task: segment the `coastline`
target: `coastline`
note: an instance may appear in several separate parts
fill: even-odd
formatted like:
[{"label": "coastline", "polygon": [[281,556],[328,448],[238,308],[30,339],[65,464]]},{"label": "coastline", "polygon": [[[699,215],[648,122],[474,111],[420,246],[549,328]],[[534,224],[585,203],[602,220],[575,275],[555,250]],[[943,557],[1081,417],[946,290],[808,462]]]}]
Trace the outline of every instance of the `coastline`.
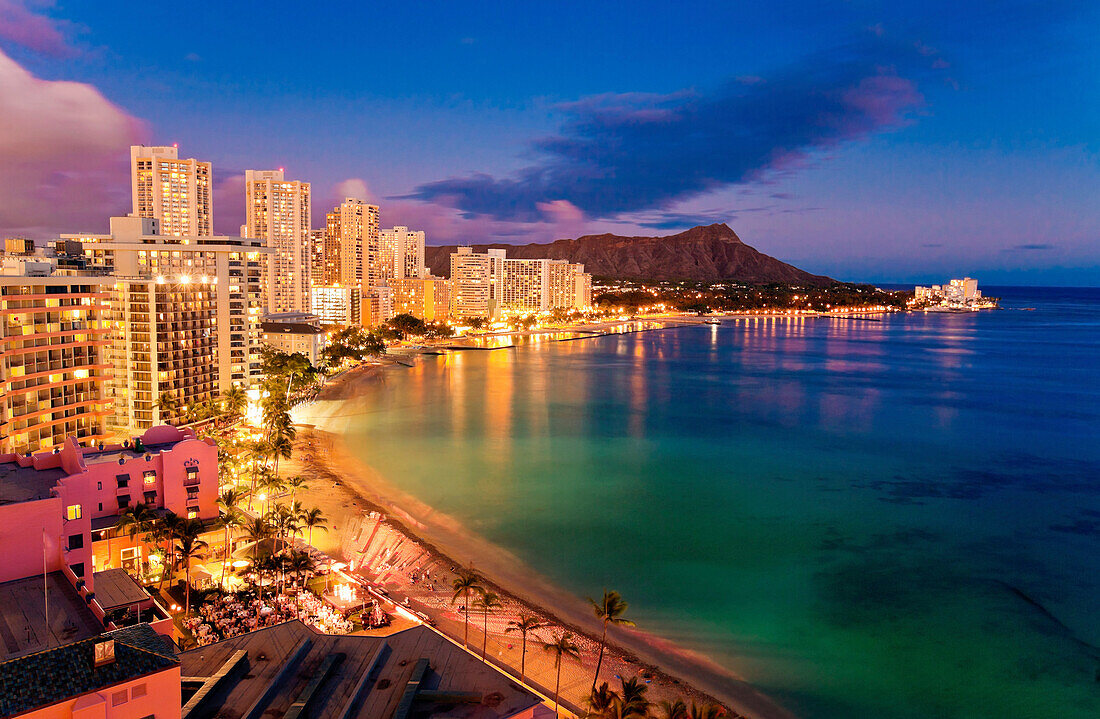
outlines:
[{"label": "coastline", "polygon": [[[324,489],[311,488],[302,499],[323,505],[333,525],[327,536],[314,536],[316,545],[347,562],[347,532],[362,525],[370,511],[384,516],[374,529],[383,525],[429,557],[419,565],[446,576],[448,567],[472,566],[514,609],[527,610],[585,638],[581,643],[591,647],[599,638],[601,627],[586,601],[559,588],[510,553],[471,532],[459,522],[392,486],[384,477],[353,455],[341,435],[349,420],[359,412],[355,400],[359,385],[384,380],[385,368],[378,364],[352,369],[325,387],[314,402],[297,408],[295,415],[300,428],[295,455],[286,469],[325,483]],[[720,703],[740,715],[757,719],[787,719],[793,715],[734,674],[708,658],[644,631],[612,627],[608,634],[608,653],[599,680],[612,682],[613,676],[639,676],[649,683],[651,700],[683,698],[687,701]],[[422,598],[414,585],[404,586],[392,570],[382,575],[395,598],[432,617],[445,632],[462,639],[462,621],[454,619],[454,612]],[[562,703],[575,711],[591,683],[594,659],[585,654],[587,662],[567,673],[563,665]],[[499,662],[516,665],[507,654],[515,649],[510,642],[505,646],[498,635]],[[527,653],[528,675],[535,675],[534,667],[538,646],[530,646]]]}]

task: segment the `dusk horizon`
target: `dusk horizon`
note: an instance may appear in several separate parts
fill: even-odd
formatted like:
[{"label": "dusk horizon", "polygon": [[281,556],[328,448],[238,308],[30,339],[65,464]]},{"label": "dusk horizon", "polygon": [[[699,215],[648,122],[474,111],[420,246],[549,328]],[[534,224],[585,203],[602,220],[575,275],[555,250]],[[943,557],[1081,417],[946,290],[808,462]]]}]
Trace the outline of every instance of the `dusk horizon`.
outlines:
[{"label": "dusk horizon", "polygon": [[[1098,10],[1086,3],[1009,2],[987,9],[910,2],[885,8],[855,2],[827,9],[805,1],[752,9],[702,7],[671,12],[659,5],[496,9],[433,3],[421,10],[332,8],[323,16],[304,15],[278,2],[261,14],[236,5],[171,16],[152,6],[0,1],[0,108],[7,119],[0,151],[0,235],[47,240],[61,233],[104,232],[107,217],[128,212],[128,145],[179,145],[181,155],[213,162],[215,232],[235,235],[244,220],[244,170],[285,168],[287,176],[314,184],[313,227],[323,227],[325,212],[349,195],[381,205],[382,222],[426,231],[427,244],[544,242],[590,234],[659,236],[724,221],[749,245],[801,268],[850,281],[914,283],[970,273],[993,285],[1100,285],[1100,170],[1094,129],[1099,123],[1095,76],[1100,54],[1088,41]],[[355,33],[368,22],[370,41]]]}]

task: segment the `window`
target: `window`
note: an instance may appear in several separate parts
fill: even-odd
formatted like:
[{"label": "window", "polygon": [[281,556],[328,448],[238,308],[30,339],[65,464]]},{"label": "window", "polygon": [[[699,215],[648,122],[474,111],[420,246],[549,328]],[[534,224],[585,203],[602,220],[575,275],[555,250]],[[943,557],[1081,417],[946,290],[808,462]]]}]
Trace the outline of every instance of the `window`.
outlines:
[{"label": "window", "polygon": [[84,547],[84,538],[82,534],[76,534],[68,536],[68,549],[71,550],[80,549]]},{"label": "window", "polygon": [[131,699],[136,699],[136,698],[145,696],[147,693],[147,689],[146,684],[142,683],[134,686],[131,690]]},{"label": "window", "polygon": [[198,518],[198,508],[194,507],[188,507],[187,515],[187,519],[194,519]]},{"label": "window", "polygon": [[83,578],[85,573],[84,563],[76,563],[69,566],[76,577]]},{"label": "window", "polygon": [[97,483],[97,488],[98,490],[102,490],[102,482],[100,481],[98,482]]},{"label": "window", "polygon": [[127,488],[129,480],[129,475],[116,475],[118,489],[119,488]]},{"label": "window", "polygon": [[119,706],[126,703],[128,700],[128,692],[124,690],[112,692],[112,706]]},{"label": "window", "polygon": [[156,501],[156,491],[145,491],[144,494],[144,503],[148,505],[153,505]]},{"label": "window", "polygon": [[129,495],[121,495],[117,497],[118,501],[118,506],[121,510],[129,506],[130,499]]},{"label": "window", "polygon": [[143,474],[143,481],[145,485],[155,484],[156,480],[156,474],[155,470],[146,470]]},{"label": "window", "polygon": [[68,521],[76,520],[80,519],[82,515],[81,505],[77,504],[78,505],[71,505],[66,508],[66,517]]},{"label": "window", "polygon": [[101,501],[99,504],[98,502],[98,511],[103,511],[103,505]]}]

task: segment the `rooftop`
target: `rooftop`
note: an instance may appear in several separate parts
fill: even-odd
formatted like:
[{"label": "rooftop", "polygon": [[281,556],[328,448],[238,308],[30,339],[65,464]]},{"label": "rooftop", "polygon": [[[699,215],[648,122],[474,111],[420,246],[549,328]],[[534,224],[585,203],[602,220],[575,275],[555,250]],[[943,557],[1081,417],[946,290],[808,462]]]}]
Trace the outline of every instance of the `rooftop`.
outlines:
[{"label": "rooftop", "polygon": [[300,705],[296,711],[311,716],[356,718],[399,717],[469,719],[502,719],[539,705],[542,699],[427,627],[419,626],[384,637],[325,635],[294,620],[181,654],[182,674],[193,684],[206,681],[185,707],[184,719],[207,719],[251,713],[286,717],[294,704]]},{"label": "rooftop", "polygon": [[96,598],[102,607],[107,611],[121,607],[128,607],[152,598],[124,569],[116,568],[93,573],[93,583]]},{"label": "rooftop", "polygon": [[[96,635],[102,631],[102,626],[67,579],[59,571],[46,574],[45,589],[48,593],[49,623],[45,618],[44,584],[41,576],[0,583],[0,663],[24,655],[45,650]],[[4,691],[0,688],[0,703],[2,703]],[[6,715],[1,709],[0,716]]]},{"label": "rooftop", "polygon": [[147,455],[155,456],[161,452],[171,450],[174,446],[188,437],[184,437],[178,440],[159,443],[142,445],[141,452],[130,448],[99,451],[92,449],[85,449],[82,457],[86,466],[111,462],[117,463],[119,459],[129,460],[143,457]]},{"label": "rooftop", "polygon": [[38,470],[32,466],[22,467],[13,462],[0,462],[0,505],[40,500],[50,498],[50,491],[66,474],[61,468]]},{"label": "rooftop", "polygon": [[[0,663],[0,716],[11,716],[50,705],[113,685],[177,666],[179,662],[168,640],[155,632],[147,623],[105,633],[99,637],[82,638],[64,645]],[[94,645],[106,639],[114,639],[114,661],[96,668],[94,659]]]}]

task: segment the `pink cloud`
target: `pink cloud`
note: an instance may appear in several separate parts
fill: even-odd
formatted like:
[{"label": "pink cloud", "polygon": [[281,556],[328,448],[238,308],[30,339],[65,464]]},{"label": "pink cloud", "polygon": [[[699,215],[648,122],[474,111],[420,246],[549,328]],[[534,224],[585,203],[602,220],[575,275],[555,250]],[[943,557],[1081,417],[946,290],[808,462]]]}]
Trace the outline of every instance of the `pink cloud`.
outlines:
[{"label": "pink cloud", "polygon": [[214,216],[215,233],[224,235],[237,236],[246,220],[245,215],[246,196],[245,189],[245,176],[239,173],[220,176],[214,166],[213,218]]},{"label": "pink cloud", "polygon": [[56,56],[69,56],[76,54],[60,30],[60,22],[48,17],[34,13],[27,7],[27,3],[16,0],[0,0],[0,38],[41,53]]},{"label": "pink cloud", "polygon": [[93,86],[77,82],[39,80],[0,50],[0,234],[46,238],[57,233],[106,229],[108,216],[129,211],[128,146],[143,142],[148,133],[143,123],[103,97]]}]

